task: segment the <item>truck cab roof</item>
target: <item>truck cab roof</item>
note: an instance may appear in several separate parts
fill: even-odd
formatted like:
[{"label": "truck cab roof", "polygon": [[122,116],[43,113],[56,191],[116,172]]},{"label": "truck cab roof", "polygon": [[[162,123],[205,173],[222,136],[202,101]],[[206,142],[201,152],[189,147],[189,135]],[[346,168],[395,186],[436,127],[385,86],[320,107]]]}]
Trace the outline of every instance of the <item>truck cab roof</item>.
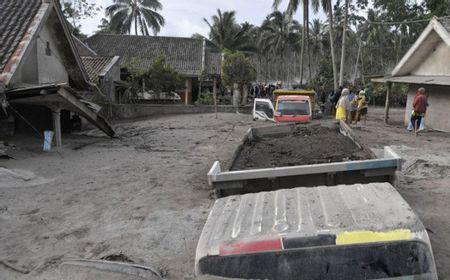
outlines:
[{"label": "truck cab roof", "polygon": [[309,96],[299,95],[283,95],[278,97],[278,101],[310,101],[310,97]]}]

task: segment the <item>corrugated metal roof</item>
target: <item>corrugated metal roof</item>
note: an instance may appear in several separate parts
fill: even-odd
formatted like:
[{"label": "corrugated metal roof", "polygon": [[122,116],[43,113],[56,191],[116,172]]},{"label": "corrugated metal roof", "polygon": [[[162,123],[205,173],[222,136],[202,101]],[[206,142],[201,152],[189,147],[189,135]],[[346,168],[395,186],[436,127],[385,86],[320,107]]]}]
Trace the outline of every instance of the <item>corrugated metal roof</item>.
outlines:
[{"label": "corrugated metal roof", "polygon": [[205,225],[198,244],[197,253],[197,259],[207,255],[217,255],[221,245],[249,241],[267,240],[282,236],[292,238],[311,237],[326,234],[337,234],[349,231],[389,231],[403,229],[411,230],[411,232],[424,231],[423,226],[418,218],[397,191],[389,183],[372,183],[374,184],[330,187],[300,188],[227,197],[216,201]]},{"label": "corrugated metal roof", "polygon": [[6,64],[15,51],[18,45],[26,33],[29,26],[37,12],[41,4],[41,0],[0,0],[0,43],[1,41],[0,50],[0,73],[5,69]]},{"label": "corrugated metal roof", "polygon": [[[450,85],[450,76],[399,76],[397,77],[388,77],[384,78],[385,81],[399,83],[414,84],[435,85]],[[376,80],[376,82],[380,82],[382,80]]]}]

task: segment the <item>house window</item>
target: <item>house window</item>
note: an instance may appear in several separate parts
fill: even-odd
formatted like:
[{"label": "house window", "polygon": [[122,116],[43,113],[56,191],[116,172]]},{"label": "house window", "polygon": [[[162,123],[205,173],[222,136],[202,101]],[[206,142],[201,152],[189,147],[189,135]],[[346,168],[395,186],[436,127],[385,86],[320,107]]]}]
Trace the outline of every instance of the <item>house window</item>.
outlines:
[{"label": "house window", "polygon": [[51,53],[50,44],[48,41],[46,42],[45,55],[50,56],[51,56]]}]

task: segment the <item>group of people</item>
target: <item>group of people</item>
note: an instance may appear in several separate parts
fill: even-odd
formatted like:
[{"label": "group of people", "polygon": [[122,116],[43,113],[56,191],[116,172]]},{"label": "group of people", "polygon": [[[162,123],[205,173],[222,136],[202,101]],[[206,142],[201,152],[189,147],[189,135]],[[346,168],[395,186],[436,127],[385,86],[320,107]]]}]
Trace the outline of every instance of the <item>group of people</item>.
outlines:
[{"label": "group of people", "polygon": [[281,85],[266,84],[264,85],[260,84],[256,84],[250,87],[250,96],[254,98],[267,98],[272,99],[273,95],[273,91],[277,89],[281,88]]},{"label": "group of people", "polygon": [[356,124],[361,121],[365,124],[367,120],[368,108],[368,101],[366,93],[363,89],[357,95],[354,91],[347,88],[343,88],[340,92],[339,97],[334,96],[335,103],[333,102],[335,109],[336,115],[336,119],[344,121],[351,124]]}]

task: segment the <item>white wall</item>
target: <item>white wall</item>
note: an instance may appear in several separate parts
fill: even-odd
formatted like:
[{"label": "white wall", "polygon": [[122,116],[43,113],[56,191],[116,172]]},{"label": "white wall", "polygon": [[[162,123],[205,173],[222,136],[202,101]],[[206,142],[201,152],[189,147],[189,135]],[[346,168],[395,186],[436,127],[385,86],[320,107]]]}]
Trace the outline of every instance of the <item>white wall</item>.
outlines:
[{"label": "white wall", "polygon": [[[425,123],[426,127],[439,130],[450,132],[450,86],[423,86],[426,90],[428,97],[428,104],[427,113],[425,119]],[[412,103],[415,96],[415,93],[419,86],[411,85],[409,90],[407,103],[406,107],[405,118],[405,124],[408,124],[411,116],[412,108]]]},{"label": "white wall", "polygon": [[38,80],[37,59],[37,51],[36,42],[32,42],[29,46],[30,50],[28,56],[26,56],[22,65],[16,72],[11,81],[12,85],[19,84],[38,84]]},{"label": "white wall", "polygon": [[442,75],[450,76],[450,48],[445,42],[441,41],[421,64],[412,71],[412,75],[433,75],[444,76]]},{"label": "white wall", "polygon": [[[39,80],[39,84],[54,83],[67,83],[69,79],[68,74],[61,60],[63,56],[58,50],[56,45],[57,41],[56,36],[49,30],[51,30],[48,25],[50,23],[46,23],[44,27],[40,33],[37,39],[37,53]],[[49,42],[50,45],[51,55],[46,55],[46,42]],[[63,38],[65,34],[58,34]]]}]

